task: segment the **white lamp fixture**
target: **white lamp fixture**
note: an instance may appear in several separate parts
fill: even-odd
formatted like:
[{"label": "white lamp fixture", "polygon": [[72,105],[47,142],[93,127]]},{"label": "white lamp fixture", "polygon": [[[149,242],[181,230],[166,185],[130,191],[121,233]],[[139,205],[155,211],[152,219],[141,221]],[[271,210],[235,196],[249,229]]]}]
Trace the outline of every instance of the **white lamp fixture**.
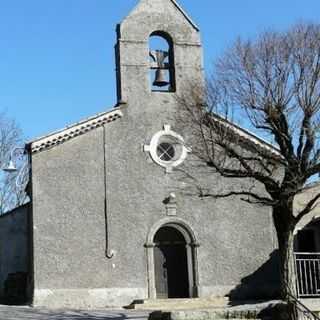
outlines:
[{"label": "white lamp fixture", "polygon": [[3,171],[7,172],[8,173],[13,173],[17,171],[17,169],[15,164],[12,159],[11,161],[10,159],[8,166],[4,168],[3,167]]},{"label": "white lamp fixture", "polygon": [[25,148],[23,147],[17,147],[13,149],[12,150],[10,156],[10,160],[7,166],[2,169],[5,173],[6,172],[10,174],[15,173],[17,172],[16,181],[16,185],[18,189],[25,189],[28,183],[28,179],[29,175],[28,176],[29,170],[29,166],[28,162],[24,162],[23,166],[22,167],[18,169],[14,160],[14,159],[18,159],[23,157],[25,154]]}]

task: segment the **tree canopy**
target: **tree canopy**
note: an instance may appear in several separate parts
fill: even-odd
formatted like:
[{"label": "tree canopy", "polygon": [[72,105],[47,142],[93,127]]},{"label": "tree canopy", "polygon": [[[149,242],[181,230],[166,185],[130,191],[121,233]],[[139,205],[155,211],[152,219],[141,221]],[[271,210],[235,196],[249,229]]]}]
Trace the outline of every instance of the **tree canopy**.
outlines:
[{"label": "tree canopy", "polygon": [[[249,179],[263,186],[264,191],[240,183],[235,189],[216,194],[200,192],[200,196],[215,197],[241,196],[242,200],[272,207],[274,224],[277,232],[281,261],[282,293],[285,298],[289,292],[295,294],[293,250],[293,232],[299,220],[314,208],[320,197],[318,193],[306,203],[299,213],[294,213],[293,206],[295,196],[303,191],[310,179],[316,180],[320,172],[320,146],[319,142],[320,124],[320,24],[297,24],[285,32],[267,31],[252,40],[239,39],[216,61],[214,69],[205,86],[201,84],[191,84],[189,89],[177,99],[180,105],[179,120],[190,129],[196,144],[192,144],[193,152],[198,158],[225,178]],[[270,143],[252,136],[251,143],[233,123],[240,120],[242,125]]]}]

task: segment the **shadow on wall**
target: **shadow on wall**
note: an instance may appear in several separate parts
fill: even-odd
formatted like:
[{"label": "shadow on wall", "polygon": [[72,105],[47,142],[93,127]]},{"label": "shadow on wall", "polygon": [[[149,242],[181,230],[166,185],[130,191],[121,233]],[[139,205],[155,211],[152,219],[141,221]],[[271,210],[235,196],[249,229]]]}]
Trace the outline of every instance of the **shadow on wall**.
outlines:
[{"label": "shadow on wall", "polygon": [[258,300],[270,300],[279,298],[280,294],[280,288],[279,259],[278,250],[274,250],[270,255],[269,259],[260,267],[256,271],[250,275],[242,279],[240,284],[227,295],[230,300],[230,305],[236,304],[236,301],[251,300],[253,301]]}]

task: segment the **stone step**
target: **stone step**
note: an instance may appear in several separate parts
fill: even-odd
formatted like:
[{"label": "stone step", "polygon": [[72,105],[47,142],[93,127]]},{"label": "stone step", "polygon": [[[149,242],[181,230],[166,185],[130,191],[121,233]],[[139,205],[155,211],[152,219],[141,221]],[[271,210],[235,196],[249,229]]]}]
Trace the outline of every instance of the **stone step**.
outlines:
[{"label": "stone step", "polygon": [[301,303],[303,304],[309,309],[316,313],[320,313],[320,300],[319,298],[315,299],[310,298],[306,299],[300,299]]},{"label": "stone step", "polygon": [[218,310],[214,311],[212,310],[208,311],[198,310],[200,311],[192,310],[181,311],[161,312],[154,312],[149,315],[149,320],[211,320],[232,319],[245,319],[247,320],[252,319],[256,319],[256,320],[260,319],[258,311],[228,311],[224,309]]},{"label": "stone step", "polygon": [[224,308],[226,309],[206,310],[207,311],[202,310],[172,311],[170,315],[170,320],[208,320],[229,319],[247,319],[245,320],[254,319],[260,319],[259,316],[260,311],[254,310],[228,310],[228,308]]},{"label": "stone step", "polygon": [[269,301],[265,302],[262,302],[236,305],[237,306],[228,306],[212,308],[201,308],[199,309],[190,307],[182,309],[155,311],[150,314],[149,320],[203,320],[242,319],[251,320],[249,319],[264,320],[274,320],[276,314],[283,314],[286,310],[286,305],[280,301]]},{"label": "stone step", "polygon": [[220,297],[218,298],[204,298],[182,299],[149,299],[140,301],[136,301],[132,306],[135,310],[177,310],[196,309],[217,308],[222,308],[227,306],[230,302],[228,298],[224,297]]}]

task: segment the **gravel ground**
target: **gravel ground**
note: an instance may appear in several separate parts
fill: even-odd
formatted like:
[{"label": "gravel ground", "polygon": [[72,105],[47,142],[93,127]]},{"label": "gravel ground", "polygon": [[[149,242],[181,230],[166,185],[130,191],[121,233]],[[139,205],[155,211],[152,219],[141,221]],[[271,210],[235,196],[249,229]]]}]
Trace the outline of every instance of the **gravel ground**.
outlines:
[{"label": "gravel ground", "polygon": [[0,320],[147,320],[149,313],[146,311],[111,310],[89,311],[63,310],[36,309],[28,307],[4,306],[0,306]]}]

